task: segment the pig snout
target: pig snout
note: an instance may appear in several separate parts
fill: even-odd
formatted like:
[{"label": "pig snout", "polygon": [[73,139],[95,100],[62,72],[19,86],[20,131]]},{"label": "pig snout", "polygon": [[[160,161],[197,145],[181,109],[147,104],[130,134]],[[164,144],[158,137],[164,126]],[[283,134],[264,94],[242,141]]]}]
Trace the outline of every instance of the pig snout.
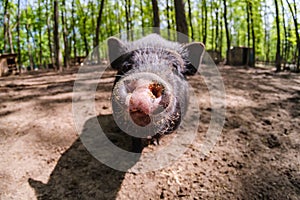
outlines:
[{"label": "pig snout", "polygon": [[114,93],[118,94],[117,99],[118,103],[123,110],[128,112],[131,119],[135,124],[139,126],[144,127],[151,123],[153,123],[152,119],[160,115],[163,115],[163,111],[169,106],[171,98],[169,96],[171,88],[169,84],[160,77],[155,74],[149,73],[136,73],[128,76],[120,80],[116,85],[114,89]]},{"label": "pig snout", "polygon": [[144,126],[148,125],[151,121],[150,116],[151,115],[157,110],[159,110],[162,97],[163,87],[161,84],[154,82],[147,82],[149,83],[137,85],[137,87],[133,92],[133,93],[128,95],[127,99],[129,99],[126,104],[128,105],[130,115],[132,119],[137,125]]}]

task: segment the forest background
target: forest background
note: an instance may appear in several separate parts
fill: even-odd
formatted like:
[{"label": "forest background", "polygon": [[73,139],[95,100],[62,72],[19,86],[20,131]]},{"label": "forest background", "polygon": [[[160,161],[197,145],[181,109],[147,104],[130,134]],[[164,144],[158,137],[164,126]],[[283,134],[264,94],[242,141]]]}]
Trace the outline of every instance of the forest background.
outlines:
[{"label": "forest background", "polygon": [[[51,65],[56,69],[61,70],[70,66],[72,58],[88,56],[91,51],[110,36],[142,27],[156,27],[178,31],[187,35],[193,40],[203,42],[208,50],[218,52],[225,61],[229,62],[228,50],[234,46],[249,47],[253,49],[253,57],[256,63],[263,62],[276,66],[277,71],[284,69],[287,64],[292,64],[299,69],[300,55],[299,23],[300,13],[299,3],[294,0],[176,0],[167,0],[161,1],[151,0],[46,0],[0,0],[0,53],[16,53],[19,67],[32,69],[37,68],[46,68]],[[169,31],[165,37],[171,40],[176,40],[176,35]],[[127,34],[129,40],[131,34]]]}]

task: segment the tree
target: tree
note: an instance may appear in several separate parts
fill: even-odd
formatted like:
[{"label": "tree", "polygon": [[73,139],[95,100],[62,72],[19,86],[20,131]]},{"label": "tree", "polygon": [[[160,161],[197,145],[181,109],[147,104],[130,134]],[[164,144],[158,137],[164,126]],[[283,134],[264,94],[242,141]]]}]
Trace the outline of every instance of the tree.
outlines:
[{"label": "tree", "polygon": [[80,1],[76,1],[77,5],[77,7],[79,7],[78,11],[79,19],[79,26],[80,36],[82,37],[81,41],[82,39],[84,46],[85,56],[88,56],[89,54],[89,48],[87,34],[87,16],[88,18],[87,13],[83,8],[82,3],[81,5]]},{"label": "tree", "polygon": [[126,24],[127,36],[127,40],[130,40],[130,36],[129,32],[131,28],[130,25],[131,25],[130,20],[130,15],[129,17],[130,13],[130,0],[125,0],[125,10]]},{"label": "tree", "polygon": [[264,3],[264,45],[266,49],[265,52],[265,56],[264,60],[267,62],[270,62],[270,33],[269,28],[270,30],[269,26],[267,12],[268,7],[267,4],[267,0],[265,0]]},{"label": "tree", "polygon": [[43,52],[42,45],[43,41],[42,40],[42,24],[43,24],[41,13],[42,8],[41,4],[41,0],[38,0],[38,13],[37,11],[39,21],[38,26],[39,43],[39,66],[43,65],[42,64],[43,53],[41,52]]},{"label": "tree", "polygon": [[250,20],[250,3],[248,0],[246,3],[247,10],[246,8],[247,12],[247,46],[250,47],[250,38],[251,40],[250,33],[250,25],[251,27]]},{"label": "tree", "polygon": [[188,9],[189,19],[189,23],[191,31],[191,39],[194,40],[194,33],[192,19],[192,15],[191,4],[190,0],[188,0]]},{"label": "tree", "polygon": [[184,5],[183,0],[174,0],[175,8],[176,26],[176,31],[180,33],[177,34],[177,41],[180,42],[188,42],[187,39],[187,37],[181,37],[180,34],[181,33],[187,36],[188,36],[188,30],[186,18],[185,13]]},{"label": "tree", "polygon": [[251,27],[252,41],[253,58],[253,62],[252,67],[255,67],[256,55],[255,57],[256,52],[255,35],[254,27],[253,12],[252,7],[252,3],[250,3],[249,6],[249,10],[251,23]]},{"label": "tree", "polygon": [[203,0],[202,9],[202,16],[204,16],[204,19],[202,19],[202,27],[203,31],[202,29],[203,37],[203,42],[206,46],[207,40],[207,24],[208,20],[207,13],[208,13],[207,11],[207,7],[206,0]]},{"label": "tree", "polygon": [[104,0],[101,0],[101,2],[97,18],[97,22],[95,35],[94,48],[96,48],[99,44],[99,37],[101,22],[102,16],[104,5]]},{"label": "tree", "polygon": [[281,3],[282,13],[283,26],[284,32],[284,42],[282,46],[282,55],[284,64],[283,69],[284,70],[286,69],[287,53],[288,48],[287,47],[288,43],[287,32],[285,18],[285,11],[284,7],[283,0],[281,0],[280,3]]},{"label": "tree", "polygon": [[18,0],[18,5],[17,20],[17,43],[18,59],[19,73],[21,73],[21,67],[22,63],[21,56],[21,47],[20,42],[21,44],[20,39],[20,13],[21,15],[20,8],[20,0]]},{"label": "tree", "polygon": [[95,35],[94,48],[97,48],[96,52],[97,62],[100,63],[100,57],[98,49],[99,41],[100,27],[102,18],[102,14],[104,6],[104,0],[102,0],[100,6],[97,18],[97,22]]},{"label": "tree", "polygon": [[76,29],[75,31],[76,26],[75,11],[75,0],[73,0],[72,3],[72,9],[71,13],[72,21],[72,30],[73,38],[72,36],[73,42],[73,54],[75,60],[77,56],[77,52],[76,41],[77,41],[76,36]]},{"label": "tree", "polygon": [[277,35],[277,39],[276,56],[276,62],[275,60],[276,64],[275,63],[276,67],[276,71],[279,72],[281,69],[281,54],[280,56],[281,50],[280,51],[281,47],[280,41],[281,43],[280,34],[280,28],[279,15],[278,4],[277,0],[273,0],[275,1],[276,19]]},{"label": "tree", "polygon": [[230,49],[230,44],[231,46],[230,41],[229,30],[227,18],[227,7],[226,0],[223,0],[224,8],[224,19],[226,34],[226,41],[227,45],[226,58],[227,59],[226,64],[230,64],[230,55],[229,57]]},{"label": "tree", "polygon": [[[139,1],[140,5],[139,3],[140,7],[141,17],[141,23],[142,27],[145,27],[144,22],[144,16],[143,5],[142,1],[143,2],[142,0]],[[143,28],[142,30],[142,35],[144,36],[145,35],[144,30]]]},{"label": "tree", "polygon": [[69,53],[68,36],[67,25],[66,21],[66,17],[65,0],[62,1],[61,16],[61,20],[63,29],[63,33],[64,49],[64,65],[68,70],[69,66]]},{"label": "tree", "polygon": [[292,15],[295,27],[295,32],[297,44],[298,54],[298,56],[296,56],[297,71],[299,71],[300,69],[300,38],[298,28],[297,13],[297,9],[296,5],[297,5],[295,0],[293,1],[294,7],[294,12],[291,5],[288,0],[286,0],[289,8]]},{"label": "tree", "polygon": [[4,44],[4,51],[7,51],[7,45],[6,41],[10,42],[9,43],[9,45],[10,53],[14,53],[14,49],[13,45],[11,29],[10,25],[11,13],[9,11],[10,6],[10,2],[7,0],[5,1],[4,2],[4,17],[3,22]]},{"label": "tree", "polygon": [[47,6],[50,6],[48,0],[46,0],[46,14],[47,30],[48,46],[50,54],[49,57],[50,55],[50,61],[53,66],[55,66],[55,60],[52,54],[53,54],[52,42],[51,31],[51,27],[50,23],[51,17],[49,15],[49,10],[52,10]]},{"label": "tree", "polygon": [[215,38],[215,51],[218,51],[219,46],[220,42],[219,33],[219,4],[220,3],[216,2],[216,8],[215,15],[216,23]]},{"label": "tree", "polygon": [[26,13],[26,17],[27,21],[25,25],[27,45],[28,51],[28,55],[30,63],[30,69],[33,70],[34,64],[34,59],[32,53],[32,49],[30,39],[30,22],[32,22],[28,19],[30,19],[28,12],[28,11],[30,8],[28,5],[25,12]]},{"label": "tree", "polygon": [[153,22],[154,32],[157,32],[155,33],[160,34],[160,25],[159,12],[157,0],[152,0],[152,4],[153,16]]},{"label": "tree", "polygon": [[8,12],[7,14],[8,6],[8,0],[6,0],[2,3],[4,3],[4,12],[3,25],[3,29],[4,37],[3,35],[4,43],[3,47],[4,51],[7,49],[6,44],[7,39],[8,35],[8,21],[7,23],[8,19],[7,21],[8,16],[7,18]]},{"label": "tree", "polygon": [[57,69],[59,69],[59,71],[62,71],[63,69],[60,64],[59,53],[60,49],[59,44],[59,34],[58,27],[59,13],[58,4],[58,0],[54,0],[53,8],[54,8],[53,12],[54,28],[54,35],[53,33],[54,39],[54,49],[55,67]]},{"label": "tree", "polygon": [[166,0],[166,9],[167,23],[167,27],[168,31],[167,29],[168,34],[168,38],[170,41],[170,31],[171,27],[170,16],[170,11],[169,0]]}]

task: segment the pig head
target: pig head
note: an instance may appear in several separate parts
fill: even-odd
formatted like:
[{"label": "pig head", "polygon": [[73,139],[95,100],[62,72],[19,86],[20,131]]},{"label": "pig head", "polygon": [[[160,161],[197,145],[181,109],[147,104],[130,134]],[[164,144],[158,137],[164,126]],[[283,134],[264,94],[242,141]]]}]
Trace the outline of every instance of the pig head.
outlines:
[{"label": "pig head", "polygon": [[163,135],[171,133],[178,128],[187,108],[188,104],[189,87],[186,76],[195,74],[201,62],[204,51],[204,44],[196,42],[185,44],[181,44],[169,41],[156,34],[151,34],[143,38],[132,42],[124,42],[114,37],[108,38],[108,48],[110,63],[112,68],[118,71],[116,77],[112,93],[113,116],[118,126],[127,133],[137,138],[146,138],[151,139],[155,138],[158,144],[158,139]]}]

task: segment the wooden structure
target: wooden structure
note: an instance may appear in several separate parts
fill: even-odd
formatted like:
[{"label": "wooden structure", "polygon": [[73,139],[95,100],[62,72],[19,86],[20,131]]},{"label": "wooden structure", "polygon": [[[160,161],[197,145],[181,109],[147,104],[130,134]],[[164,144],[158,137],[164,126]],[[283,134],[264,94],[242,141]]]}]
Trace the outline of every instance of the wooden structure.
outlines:
[{"label": "wooden structure", "polygon": [[221,53],[217,51],[211,50],[207,50],[207,52],[215,63],[215,64],[219,64],[222,60]]},{"label": "wooden structure", "polygon": [[230,60],[229,58],[230,64],[230,65],[237,66],[254,66],[254,61],[253,50],[252,48],[244,47],[232,47],[234,48],[230,49],[229,54]]},{"label": "wooden structure", "polygon": [[77,57],[73,58],[70,59],[70,63],[72,66],[76,66],[81,64],[82,62],[83,64],[84,59],[85,61],[86,56],[75,56]]},{"label": "wooden structure", "polygon": [[12,73],[17,73],[17,54],[0,54],[0,77],[5,75],[14,74]]}]

